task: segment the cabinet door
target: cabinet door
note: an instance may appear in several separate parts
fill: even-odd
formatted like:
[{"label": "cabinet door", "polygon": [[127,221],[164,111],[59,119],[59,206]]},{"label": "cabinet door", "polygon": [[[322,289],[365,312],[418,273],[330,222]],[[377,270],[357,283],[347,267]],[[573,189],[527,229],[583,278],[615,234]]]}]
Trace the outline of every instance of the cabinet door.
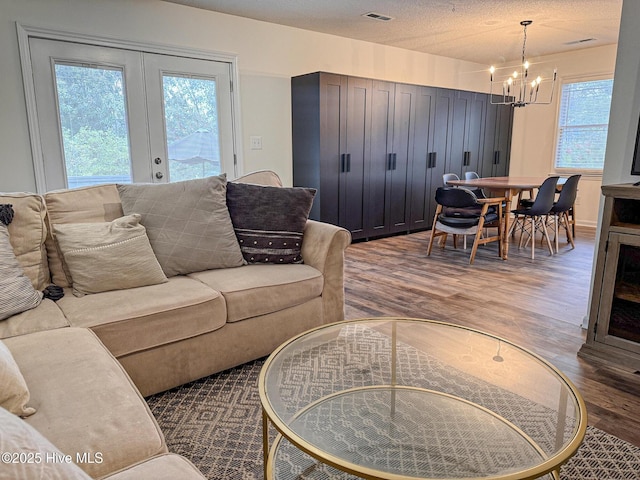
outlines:
[{"label": "cabinet door", "polygon": [[434,195],[437,188],[443,186],[443,181],[442,177],[447,167],[450,163],[450,139],[453,129],[454,98],[456,92],[452,90],[442,89],[438,89],[436,98],[434,131],[433,140],[433,152],[431,164],[431,180],[430,189],[432,193],[430,204],[430,222],[436,207]]},{"label": "cabinet door", "polygon": [[454,95],[452,128],[449,140],[451,145],[450,160],[446,167],[447,173],[454,173],[463,179],[465,172],[470,171],[479,172],[481,165],[480,161],[483,155],[486,96],[472,92],[460,91]]},{"label": "cabinet door", "polygon": [[411,85],[397,84],[395,90],[393,126],[393,145],[390,160],[390,177],[387,183],[389,203],[389,220],[391,232],[408,231],[410,226],[410,213],[411,193],[409,173],[410,162],[413,156],[416,100],[418,87]]},{"label": "cabinet door", "polygon": [[493,105],[487,102],[487,108],[484,152],[481,169],[481,176],[485,177],[498,176],[504,176],[508,175],[512,126],[513,108],[507,105]]},{"label": "cabinet door", "polygon": [[465,139],[465,150],[462,157],[462,163],[461,178],[464,178],[464,174],[469,171],[479,173],[481,169],[481,164],[483,155],[484,141],[484,134],[486,118],[487,95],[478,93],[472,93],[468,95],[470,98],[467,113],[468,126]]},{"label": "cabinet door", "polygon": [[431,227],[435,204],[432,208],[433,197],[436,191],[431,189],[432,175],[435,168],[434,161],[434,131],[436,112],[436,89],[428,87],[418,87],[415,104],[414,139],[408,182],[410,186],[410,229],[412,230]]},{"label": "cabinet door", "polygon": [[354,238],[362,238],[365,234],[365,203],[367,172],[366,166],[370,155],[370,117],[372,80],[349,77],[347,81],[346,130],[346,143],[345,148],[340,155],[339,194],[339,225],[351,231]]},{"label": "cabinet door", "polygon": [[371,141],[371,152],[368,173],[368,200],[366,206],[367,214],[367,234],[373,236],[388,233],[390,225],[389,215],[390,203],[390,186],[392,182],[393,154],[393,126],[394,106],[395,84],[388,82],[374,81],[372,92]]},{"label": "cabinet door", "polygon": [[511,139],[513,119],[513,107],[506,105],[500,105],[498,108],[498,115],[496,121],[497,128],[496,145],[494,156],[494,165],[493,176],[508,176],[510,159]]}]

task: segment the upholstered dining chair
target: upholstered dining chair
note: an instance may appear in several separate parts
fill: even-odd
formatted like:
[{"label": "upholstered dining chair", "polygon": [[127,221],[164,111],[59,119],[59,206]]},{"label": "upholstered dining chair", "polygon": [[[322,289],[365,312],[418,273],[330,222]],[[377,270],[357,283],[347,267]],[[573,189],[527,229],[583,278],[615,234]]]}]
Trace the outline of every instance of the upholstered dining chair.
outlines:
[{"label": "upholstered dining chair", "polygon": [[512,211],[516,218],[522,216],[522,227],[519,245],[521,249],[526,235],[527,238],[526,243],[531,242],[531,259],[534,259],[536,229],[542,230],[543,239],[546,239],[550,254],[552,255],[553,251],[546,226],[547,226],[547,218],[554,203],[556,187],[559,177],[553,176],[546,179],[539,188],[534,201],[530,208],[519,208]]},{"label": "upholstered dining chair", "polygon": [[570,219],[570,214],[574,207],[578,189],[578,183],[581,177],[580,173],[569,177],[563,185],[558,198],[551,208],[550,213],[550,217],[554,222],[554,240],[556,254],[559,250],[558,239],[558,234],[559,226],[562,226],[566,232],[567,239],[572,248],[575,248],[574,235],[575,219]]},{"label": "upholstered dining chair", "polygon": [[[479,245],[497,241],[499,245],[498,254],[502,258],[502,204],[505,198],[495,198],[479,199],[470,191],[464,188],[446,187],[440,187],[436,190],[435,199],[437,204],[428,247],[427,256],[431,254],[435,237],[443,237],[440,246],[444,249],[446,242],[446,238],[449,233],[453,234],[454,248],[457,248],[457,235],[474,235],[474,241],[470,256],[469,264],[473,263]],[[491,236],[483,235],[483,228],[497,227],[497,235]],[[493,211],[488,210],[492,207]]]}]

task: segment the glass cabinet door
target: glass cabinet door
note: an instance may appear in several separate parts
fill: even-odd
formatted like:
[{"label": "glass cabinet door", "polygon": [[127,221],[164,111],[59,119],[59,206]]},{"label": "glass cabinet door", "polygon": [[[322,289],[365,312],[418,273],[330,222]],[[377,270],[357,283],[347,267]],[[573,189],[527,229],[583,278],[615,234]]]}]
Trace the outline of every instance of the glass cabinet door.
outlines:
[{"label": "glass cabinet door", "polygon": [[604,278],[609,280],[604,282],[596,332],[596,336],[598,341],[636,352],[640,352],[640,235],[630,235],[610,232],[605,264]]}]

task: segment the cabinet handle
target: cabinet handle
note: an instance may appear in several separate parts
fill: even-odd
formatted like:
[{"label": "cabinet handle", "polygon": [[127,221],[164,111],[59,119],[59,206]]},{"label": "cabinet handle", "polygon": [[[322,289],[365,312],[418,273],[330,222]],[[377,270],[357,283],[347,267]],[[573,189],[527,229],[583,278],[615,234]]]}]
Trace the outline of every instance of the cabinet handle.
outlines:
[{"label": "cabinet handle", "polygon": [[388,170],[392,170],[393,160],[393,155],[394,154],[390,153],[388,154],[387,169]]},{"label": "cabinet handle", "polygon": [[494,155],[493,164],[496,165],[500,163],[500,151],[494,151]]},{"label": "cabinet handle", "polygon": [[437,152],[430,152],[429,157],[430,155],[430,164],[429,168],[434,168],[436,167],[437,159]]},{"label": "cabinet handle", "polygon": [[396,170],[397,162],[397,155],[395,152],[393,155],[393,170]]},{"label": "cabinet handle", "polygon": [[347,153],[346,156],[346,172],[350,172],[351,170],[351,157],[350,153]]},{"label": "cabinet handle", "polygon": [[463,165],[465,166],[469,166],[470,164],[470,151],[465,151],[463,157]]},{"label": "cabinet handle", "polygon": [[346,171],[346,154],[341,154],[340,157],[340,171],[341,173],[345,173]]}]

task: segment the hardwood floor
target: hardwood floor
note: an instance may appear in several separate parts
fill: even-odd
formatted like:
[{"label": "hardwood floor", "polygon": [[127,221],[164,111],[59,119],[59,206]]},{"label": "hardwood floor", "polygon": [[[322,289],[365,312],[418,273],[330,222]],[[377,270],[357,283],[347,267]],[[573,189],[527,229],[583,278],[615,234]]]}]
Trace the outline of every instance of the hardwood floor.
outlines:
[{"label": "hardwood floor", "polygon": [[347,249],[345,270],[346,316],[350,319],[366,317],[395,316],[435,319],[468,326],[504,337],[542,356],[561,370],[576,384],[587,404],[589,424],[634,444],[640,447],[640,374],[578,357],[577,352],[584,341],[585,333],[581,326],[588,309],[595,229],[577,227],[576,249],[571,250],[562,235],[559,254],[552,256],[537,242],[535,260],[530,260],[530,250],[520,250],[512,243],[507,261],[502,261],[497,255],[497,242],[479,248],[473,266],[468,264],[470,248],[454,250],[450,238],[444,251],[435,245],[431,256],[426,256],[429,231],[355,243]]}]

